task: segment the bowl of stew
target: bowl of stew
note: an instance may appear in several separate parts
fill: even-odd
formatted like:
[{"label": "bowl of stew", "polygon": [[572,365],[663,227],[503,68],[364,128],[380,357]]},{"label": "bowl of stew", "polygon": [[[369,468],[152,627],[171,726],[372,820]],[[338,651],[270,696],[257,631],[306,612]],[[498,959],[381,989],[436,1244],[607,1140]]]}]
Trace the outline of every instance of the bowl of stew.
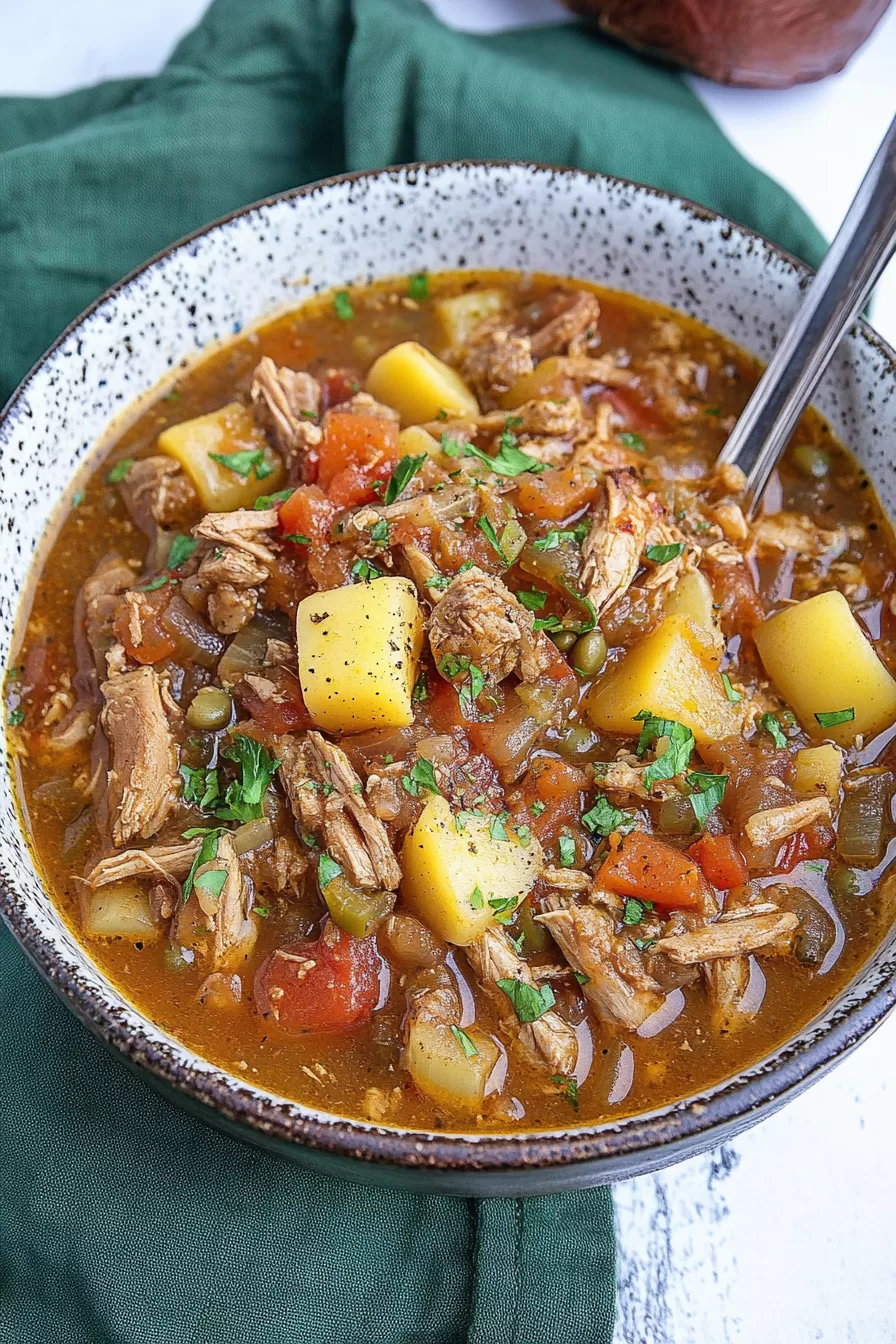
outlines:
[{"label": "bowl of stew", "polygon": [[745,517],[742,473],[714,461],[799,300],[807,269],[755,234],[685,201],[600,175],[520,163],[416,166],[334,179],[247,208],[173,247],[114,288],[66,331],[20,387],[3,416],[2,641],[8,771],[1,782],[3,914],[27,952],[82,1019],[155,1086],[230,1132],[356,1179],[462,1193],[532,1193],[634,1175],[715,1143],[767,1114],[845,1055],[892,1007],[896,668],[891,440],[896,431],[894,355],[864,324],[850,334],[795,435],[754,522]]}]

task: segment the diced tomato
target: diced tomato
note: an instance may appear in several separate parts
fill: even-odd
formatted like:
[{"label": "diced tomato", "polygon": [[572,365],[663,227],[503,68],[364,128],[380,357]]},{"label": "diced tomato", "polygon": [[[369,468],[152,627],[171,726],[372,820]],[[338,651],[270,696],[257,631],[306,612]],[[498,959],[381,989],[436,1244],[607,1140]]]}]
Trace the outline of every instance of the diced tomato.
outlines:
[{"label": "diced tomato", "polygon": [[682,852],[650,835],[636,831],[618,841],[599,872],[598,879],[601,884],[620,895],[648,901],[666,907],[703,908],[712,896],[707,881],[699,867]]},{"label": "diced tomato", "polygon": [[326,490],[330,500],[338,509],[376,500],[376,494],[371,488],[374,481],[388,479],[398,455],[398,426],[396,422],[375,416],[336,411],[327,414],[320,452],[318,483]]},{"label": "diced tomato", "polygon": [[806,830],[795,833],[786,839],[781,846],[776,857],[773,872],[783,874],[790,873],[800,862],[826,857],[834,844],[835,834],[832,828],[822,823],[817,823]]},{"label": "diced tomato", "polygon": [[645,401],[632,390],[624,388],[609,388],[601,391],[596,400],[610,402],[614,409],[624,419],[624,429],[637,432],[668,432],[669,426],[665,419],[655,406]]},{"label": "diced tomato", "polygon": [[729,890],[748,881],[749,871],[745,860],[730,834],[720,835],[705,835],[687,851],[689,856],[695,860],[710,883],[719,890]]},{"label": "diced tomato", "polygon": [[433,553],[433,558],[440,569],[449,574],[457,573],[462,564],[470,562],[485,571],[497,574],[503,572],[505,565],[480,529],[462,530],[447,526],[438,529]]},{"label": "diced tomato", "polygon": [[[250,683],[244,679],[237,683],[234,690],[240,704],[262,728],[269,732],[279,734],[295,732],[312,726],[312,721],[305,707],[299,681],[286,667],[273,667],[262,672]],[[268,683],[272,688],[271,694],[261,695],[260,682]]]},{"label": "diced tomato", "polygon": [[256,975],[254,990],[256,1003],[261,1013],[272,1018],[287,1033],[319,1032],[336,1033],[348,1031],[369,1021],[379,1000],[382,964],[374,936],[359,940],[329,921],[317,942],[294,944],[276,951],[263,962]]},{"label": "diced tomato", "polygon": [[469,723],[462,713],[457,689],[439,675],[434,676],[430,675],[428,679],[428,697],[426,704],[431,724],[438,733],[452,734],[454,729],[459,728],[465,730],[469,727]]},{"label": "diced tomato", "polygon": [[302,536],[308,538],[312,546],[318,550],[329,543],[332,523],[336,513],[335,507],[317,485],[304,485],[295,490],[281,506],[279,512],[280,529],[288,536]]},{"label": "diced tomato", "polygon": [[587,787],[587,778],[581,770],[556,758],[544,757],[536,760],[526,776],[512,809],[516,820],[529,825],[533,833],[543,846],[548,847],[554,844],[563,830],[572,830],[576,827],[584,807],[584,791]]},{"label": "diced tomato", "polygon": [[519,477],[517,483],[518,504],[522,512],[538,519],[562,521],[570,517],[585,506],[593,503],[601,492],[603,486],[594,471],[581,467],[570,466],[558,469],[550,469],[538,474],[527,474]]},{"label": "diced tomato", "polygon": [[167,586],[153,592],[138,593],[137,616],[134,616],[134,608],[129,604],[121,603],[114,623],[116,636],[122,644],[130,658],[144,665],[154,664],[174,655],[177,648],[176,639],[160,624],[160,618],[168,603],[170,590]]},{"label": "diced tomato", "polygon": [[360,374],[355,370],[348,368],[331,368],[327,373],[323,382],[324,400],[324,410],[339,405],[347,401],[362,388],[362,380]]}]

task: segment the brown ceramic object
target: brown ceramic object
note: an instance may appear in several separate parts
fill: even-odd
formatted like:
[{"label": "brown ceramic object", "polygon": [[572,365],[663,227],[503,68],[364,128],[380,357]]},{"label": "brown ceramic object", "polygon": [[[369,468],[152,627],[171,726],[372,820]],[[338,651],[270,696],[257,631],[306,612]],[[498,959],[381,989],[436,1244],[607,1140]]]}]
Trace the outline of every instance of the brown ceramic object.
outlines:
[{"label": "brown ceramic object", "polygon": [[820,79],[841,69],[869,36],[888,7],[890,0],[566,0],[571,9],[609,35],[643,53],[679,65],[720,83],[764,88],[783,88]]}]

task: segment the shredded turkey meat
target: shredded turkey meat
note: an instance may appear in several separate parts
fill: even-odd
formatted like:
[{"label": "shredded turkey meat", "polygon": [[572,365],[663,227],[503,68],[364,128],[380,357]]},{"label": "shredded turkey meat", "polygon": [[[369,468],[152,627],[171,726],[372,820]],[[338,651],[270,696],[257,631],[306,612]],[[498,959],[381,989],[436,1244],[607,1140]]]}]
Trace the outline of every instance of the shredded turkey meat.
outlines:
[{"label": "shredded turkey meat", "polygon": [[119,847],[137,838],[148,839],[158,832],[171,810],[179,791],[176,748],[163,701],[162,677],[150,667],[142,667],[107,680],[101,688],[105,702],[101,714],[101,723],[109,743],[110,757],[107,794],[113,841]]},{"label": "shredded turkey meat", "polygon": [[265,533],[276,532],[279,522],[279,515],[276,509],[255,510],[238,509],[231,512],[206,514],[191,530],[194,536],[217,544],[234,547],[252,556],[263,565],[272,566],[275,560],[275,554],[264,538]]},{"label": "shredded turkey meat", "polygon": [[114,627],[122,595],[132,587],[135,577],[134,568],[116,553],[110,553],[100,561],[83,585],[79,595],[76,616],[76,632],[83,632],[97,676],[106,677],[106,655],[115,643]]},{"label": "shredded turkey meat", "polygon": [[[173,944],[191,948],[215,967],[230,966],[249,955],[257,935],[257,926],[250,912],[253,898],[252,884],[244,879],[239,859],[229,832],[218,835],[216,857],[196,870],[189,898],[177,911],[171,933]],[[223,882],[213,875],[223,874]]]},{"label": "shredded turkey meat", "polygon": [[320,385],[311,374],[276,365],[270,357],[264,356],[255,369],[249,397],[262,423],[270,434],[277,448],[288,456],[300,455],[321,444],[322,430],[315,422],[320,413],[321,399]]},{"label": "shredded turkey meat", "polygon": [[818,822],[830,822],[832,817],[830,802],[826,797],[817,797],[758,812],[752,815],[745,824],[745,832],[750,843],[758,848],[766,847],[778,843],[792,835]]},{"label": "shredded turkey meat", "polygon": [[131,878],[152,878],[183,880],[187,876],[201,844],[199,838],[170,845],[159,845],[141,849],[129,849],[102,859],[88,874],[86,880],[94,888]]},{"label": "shredded turkey meat", "polygon": [[197,511],[198,499],[195,489],[178,461],[168,456],[160,454],[134,461],[119,484],[121,495],[133,520],[144,533],[151,536],[156,528],[173,529],[184,528]]},{"label": "shredded turkey meat", "polygon": [[432,613],[429,632],[430,645],[437,666],[450,681],[451,677],[442,666],[445,660],[466,659],[495,684],[515,671],[524,682],[535,681],[549,664],[551,657],[545,635],[533,630],[533,617],[502,582],[474,566],[454,578]]},{"label": "shredded turkey meat", "polygon": [[544,900],[545,911],[535,916],[536,920],[547,928],[572,968],[585,978],[581,989],[601,1021],[628,1030],[635,1030],[663,1004],[664,996],[659,985],[645,970],[639,953],[630,940],[616,934],[614,920],[607,912],[592,905],[577,905],[551,895]]},{"label": "shredded turkey meat", "polygon": [[294,814],[302,828],[320,837],[329,854],[341,865],[349,881],[357,887],[397,889],[401,879],[401,871],[382,821],[372,812],[364,796],[362,782],[341,749],[313,731],[301,739],[286,737],[277,740],[276,753],[280,762],[279,771]]},{"label": "shredded turkey meat", "polygon": [[758,518],[751,528],[751,539],[759,551],[780,550],[793,550],[804,558],[820,558],[835,559],[845,551],[850,543],[846,529],[841,525],[833,529],[822,529],[810,518],[805,515],[784,511]]},{"label": "shredded turkey meat", "polygon": [[504,1029],[511,1039],[515,1038],[525,1053],[536,1062],[545,1066],[550,1073],[566,1077],[574,1075],[578,1053],[577,1040],[573,1029],[551,1008],[533,1023],[519,1023],[511,1008],[510,1001],[496,983],[501,979],[515,980],[536,989],[536,982],[528,966],[515,952],[504,930],[490,928],[463,950],[478,980],[490,993],[500,1012]]},{"label": "shredded turkey meat", "polygon": [[798,927],[798,917],[789,910],[754,914],[745,913],[734,918],[724,916],[702,928],[658,940],[654,950],[681,964],[694,964],[713,959],[739,957],[778,943]]}]

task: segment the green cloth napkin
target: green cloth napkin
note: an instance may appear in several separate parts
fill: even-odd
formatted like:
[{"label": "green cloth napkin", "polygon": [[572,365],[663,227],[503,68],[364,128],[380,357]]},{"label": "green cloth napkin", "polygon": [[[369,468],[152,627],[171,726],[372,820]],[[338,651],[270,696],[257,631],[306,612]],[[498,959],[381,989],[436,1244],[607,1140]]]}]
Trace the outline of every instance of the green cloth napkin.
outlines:
[{"label": "green cloth napkin", "polygon": [[[612,1337],[615,1293],[612,1209],[607,1189],[514,1201],[461,1200],[348,1186],[219,1135],[171,1107],[108,1055],[64,1009],[0,929],[0,1344],[418,1344],[606,1344]],[[159,77],[116,81],[53,99],[0,99],[0,403],[61,328],[111,282],[174,239],[246,202],[332,173],[418,159],[517,157],[596,168],[671,189],[753,225],[811,262],[820,257],[822,238],[788,196],[736,153],[680,78],[569,25],[480,38],[445,30],[417,0],[216,0],[199,27],[182,42]]]}]

